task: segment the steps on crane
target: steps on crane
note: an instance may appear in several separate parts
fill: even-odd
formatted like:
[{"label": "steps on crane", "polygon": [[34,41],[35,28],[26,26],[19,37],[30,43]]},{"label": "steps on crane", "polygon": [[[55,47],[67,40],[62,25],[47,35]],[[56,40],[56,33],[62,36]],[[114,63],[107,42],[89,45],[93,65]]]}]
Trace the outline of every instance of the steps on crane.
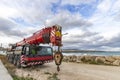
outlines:
[{"label": "steps on crane", "polygon": [[6,69],[0,59],[0,80],[13,80],[9,73],[8,73],[7,69]]}]

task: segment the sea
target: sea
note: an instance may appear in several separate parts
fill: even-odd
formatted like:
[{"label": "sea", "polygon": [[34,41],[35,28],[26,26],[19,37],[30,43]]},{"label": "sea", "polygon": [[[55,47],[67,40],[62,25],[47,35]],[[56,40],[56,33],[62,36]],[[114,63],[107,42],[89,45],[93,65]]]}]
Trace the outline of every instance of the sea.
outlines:
[{"label": "sea", "polygon": [[6,51],[0,51],[0,54],[5,55],[6,55]]},{"label": "sea", "polygon": [[[63,55],[77,55],[75,56],[85,55],[98,56],[120,56],[120,51],[106,51],[98,52],[100,51],[96,51],[92,52],[66,52],[68,53],[63,52]],[[0,54],[5,55],[6,55],[6,51],[0,51]]]},{"label": "sea", "polygon": [[63,55],[75,55],[80,56],[81,55],[85,55],[98,56],[120,56],[120,51],[99,51],[101,52],[97,51],[93,51],[95,52],[69,52],[65,53],[64,51]]}]

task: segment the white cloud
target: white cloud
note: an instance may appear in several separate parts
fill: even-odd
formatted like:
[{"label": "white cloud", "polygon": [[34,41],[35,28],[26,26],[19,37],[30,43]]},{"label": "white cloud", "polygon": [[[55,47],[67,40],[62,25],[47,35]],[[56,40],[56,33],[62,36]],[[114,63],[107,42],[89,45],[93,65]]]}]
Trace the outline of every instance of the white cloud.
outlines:
[{"label": "white cloud", "polygon": [[115,0],[113,6],[112,4],[111,10],[112,12],[117,13],[119,10],[120,12],[120,0]]},{"label": "white cloud", "polygon": [[[99,4],[97,4],[93,7],[96,7],[96,9],[93,15],[89,16],[89,18],[83,17],[80,12],[76,13],[67,11],[67,9],[58,9],[56,13],[52,12],[51,8],[53,7],[51,3],[55,3],[60,1],[56,0],[31,0],[14,0],[16,1],[10,0],[1,0],[0,3],[0,16],[1,14],[0,21],[0,42],[6,43],[8,42],[13,43],[19,41],[23,39],[23,37],[26,37],[38,30],[45,26],[57,24],[61,25],[63,28],[63,33],[68,33],[68,35],[63,36],[63,39],[64,47],[71,47],[83,49],[105,49],[103,50],[111,49],[118,50],[120,49],[117,44],[119,39],[118,37],[115,41],[114,39],[113,38],[120,33],[120,25],[119,21],[120,15],[120,1],[118,0],[117,1],[111,0],[105,0],[99,1]],[[84,4],[91,5],[97,0],[62,0],[62,3],[59,4],[64,5],[68,4],[71,5],[75,5]],[[12,18],[17,19],[17,18],[21,18],[22,19],[27,23],[33,25],[26,25],[21,27],[22,22],[19,22],[19,23],[14,20],[10,19]],[[111,42],[113,46],[109,45]],[[97,7],[95,6],[98,5]],[[72,44],[73,46],[70,45]]]},{"label": "white cloud", "polygon": [[3,17],[7,18],[12,16],[12,17],[16,16],[14,15],[19,13],[17,11],[16,9],[4,6],[0,6],[0,13],[1,17]]},{"label": "white cloud", "polygon": [[110,0],[103,0],[97,7],[99,12],[102,13],[106,13],[110,10],[112,3],[112,1]]},{"label": "white cloud", "polygon": [[[99,16],[99,17],[97,17],[97,19],[94,19],[94,17],[91,18],[94,19],[93,21],[90,22],[94,22],[93,26],[90,28],[89,29],[94,32],[98,32],[101,36],[104,36],[105,39],[110,39],[117,35],[120,33],[120,27],[119,26],[120,26],[119,22],[117,22],[114,20],[114,17],[111,16],[106,16],[104,17],[104,16],[101,16],[101,17]],[[96,18],[96,17],[95,18]]]},{"label": "white cloud", "polygon": [[18,37],[7,36],[3,35],[5,36],[0,36],[0,43],[7,44],[11,43],[15,43],[23,39]]},{"label": "white cloud", "polygon": [[47,19],[45,24],[47,25],[51,25],[58,24],[62,26],[64,30],[67,29],[71,28],[72,26],[72,28],[75,27],[84,27],[84,28],[88,27],[92,25],[92,23],[91,23],[85,19],[81,17],[81,15],[77,13],[76,14],[72,14],[66,11],[61,11],[61,12],[55,15],[53,15],[53,17],[49,19]]},{"label": "white cloud", "polygon": [[[110,40],[112,38],[120,33],[120,29],[119,31],[120,27],[118,26],[120,26],[119,22],[116,20],[115,19],[116,15],[118,17],[117,15],[120,13],[115,11],[118,10],[120,10],[118,6],[119,6],[118,3],[120,3],[120,1],[105,0],[103,0],[97,7],[97,9],[93,16],[88,20],[93,23],[93,25],[90,29],[89,27],[90,31],[92,31],[97,32],[106,39]],[[116,5],[117,3],[117,7],[115,7]]]},{"label": "white cloud", "polygon": [[[24,19],[26,21],[32,23],[37,23],[39,24],[44,22],[44,21],[48,16],[49,15],[53,14],[52,13],[50,9],[51,7],[51,3],[58,1],[56,0],[52,1],[44,0],[33,0],[35,1],[29,0],[14,0],[16,1],[11,0],[7,1],[9,0],[1,0],[0,2],[0,6],[1,8],[0,9],[3,11],[0,11],[0,12],[3,16],[8,17],[8,16],[11,17],[20,17]],[[15,16],[16,15],[18,16]]]}]

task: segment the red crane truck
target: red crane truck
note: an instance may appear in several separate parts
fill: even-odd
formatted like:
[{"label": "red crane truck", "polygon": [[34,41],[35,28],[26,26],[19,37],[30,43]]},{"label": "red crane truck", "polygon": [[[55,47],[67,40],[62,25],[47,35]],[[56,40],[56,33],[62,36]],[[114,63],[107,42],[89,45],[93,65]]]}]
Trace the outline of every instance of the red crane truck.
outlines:
[{"label": "red crane truck", "polygon": [[[55,25],[51,27],[47,27],[40,30],[34,33],[33,34],[33,35],[27,38],[25,38],[21,41],[11,45],[11,49],[7,51],[7,57],[8,61],[12,63],[19,68],[22,67],[30,66],[35,65],[39,65],[39,64],[41,65],[45,63],[51,62],[51,61],[55,60],[55,62],[57,66],[57,70],[60,71],[59,66],[61,63],[63,57],[60,47],[61,49],[62,43],[62,27],[58,25]],[[51,44],[53,46],[57,46],[57,52],[56,50],[55,54],[52,47],[48,46],[41,46],[41,44]],[[53,52],[54,54],[53,56]]]}]

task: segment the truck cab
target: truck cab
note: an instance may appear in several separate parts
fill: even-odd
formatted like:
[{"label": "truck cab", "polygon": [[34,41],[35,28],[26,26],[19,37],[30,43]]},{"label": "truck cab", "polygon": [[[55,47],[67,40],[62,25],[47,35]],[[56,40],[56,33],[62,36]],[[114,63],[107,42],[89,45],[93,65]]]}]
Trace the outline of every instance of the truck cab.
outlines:
[{"label": "truck cab", "polygon": [[46,46],[32,45],[23,45],[25,46],[20,46],[15,48],[14,51],[12,48],[12,51],[7,52],[7,56],[8,60],[16,66],[19,67],[23,67],[35,65],[41,65],[45,63],[47,63],[53,61],[53,50],[50,46]]},{"label": "truck cab", "polygon": [[24,46],[22,50],[22,54],[30,57],[31,56],[35,56],[33,57],[38,56],[44,56],[53,55],[53,51],[51,47],[47,46],[43,46],[35,45],[28,45]]}]

